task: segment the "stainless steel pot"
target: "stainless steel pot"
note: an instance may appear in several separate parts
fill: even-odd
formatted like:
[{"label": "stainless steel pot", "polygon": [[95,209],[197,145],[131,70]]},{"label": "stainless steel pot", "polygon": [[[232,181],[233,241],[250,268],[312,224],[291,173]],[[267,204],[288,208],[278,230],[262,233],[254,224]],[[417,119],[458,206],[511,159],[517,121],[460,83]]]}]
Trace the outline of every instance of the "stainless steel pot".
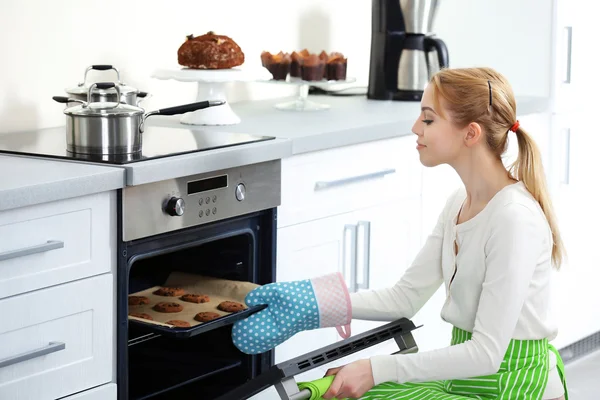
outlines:
[{"label": "stainless steel pot", "polygon": [[[151,96],[146,92],[142,92],[121,82],[120,73],[117,67],[110,65],[91,65],[86,68],[83,81],[73,88],[66,89],[69,98],[76,99],[83,101],[100,102],[116,102],[117,96],[115,91],[96,88],[92,93],[92,98],[88,100],[88,94],[90,87],[86,81],[88,73],[92,70],[101,71],[112,70],[116,72],[117,76],[117,82],[120,92],[120,102],[131,105],[138,106],[145,99]],[[70,107],[78,105],[76,102],[71,102],[66,105]]]},{"label": "stainless steel pot", "polygon": [[[62,111],[66,116],[66,126],[67,150],[74,153],[84,154],[105,155],[131,154],[140,152],[142,148],[142,135],[146,118],[155,115],[175,115],[198,110],[213,106],[223,105],[225,101],[218,100],[204,101],[152,111],[147,113],[140,107],[114,102],[87,102],[66,97],[54,96],[54,100],[60,103],[76,102],[81,104],[73,107],[69,107]],[[120,98],[119,86],[112,82],[105,83],[94,83],[89,87],[88,98],[92,99],[92,94],[95,89],[112,90],[116,92],[116,98]]]}]

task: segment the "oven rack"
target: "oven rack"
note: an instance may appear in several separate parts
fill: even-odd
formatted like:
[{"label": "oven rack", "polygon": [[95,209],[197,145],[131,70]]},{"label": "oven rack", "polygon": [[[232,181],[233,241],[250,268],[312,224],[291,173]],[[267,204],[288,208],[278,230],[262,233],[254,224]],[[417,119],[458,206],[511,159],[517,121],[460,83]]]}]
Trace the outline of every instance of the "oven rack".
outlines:
[{"label": "oven rack", "polygon": [[183,328],[163,326],[144,322],[140,320],[129,319],[129,323],[148,332],[159,334],[163,336],[178,339],[186,339],[201,334],[229,325],[246,318],[253,314],[258,312],[266,308],[267,304],[260,304],[239,312],[226,315],[211,321],[187,328]]}]

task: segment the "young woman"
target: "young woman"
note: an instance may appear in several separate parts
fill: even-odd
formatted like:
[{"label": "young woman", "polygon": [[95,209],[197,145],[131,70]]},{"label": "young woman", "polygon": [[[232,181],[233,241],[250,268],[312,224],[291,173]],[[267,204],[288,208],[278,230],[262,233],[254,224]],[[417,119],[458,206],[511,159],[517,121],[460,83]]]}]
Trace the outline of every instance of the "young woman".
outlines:
[{"label": "young woman", "polygon": [[[351,318],[387,321],[413,317],[443,283],[447,296],[440,315],[454,327],[450,347],[407,355],[379,355],[328,371],[327,375],[336,375],[324,398],[453,400],[466,399],[534,400],[567,399],[564,369],[557,350],[548,343],[558,332],[549,310],[552,267],[560,268],[563,247],[547,190],[538,147],[516,119],[516,103],[511,87],[502,75],[490,68],[443,69],[433,77],[421,100],[421,114],[413,126],[421,163],[429,167],[448,163],[459,175],[465,186],[449,198],[432,233],[412,264],[399,281],[389,289],[349,294],[340,276],[332,275],[299,282],[279,282],[261,287],[250,293],[246,300],[249,305],[267,303],[266,309],[233,326],[233,342],[245,353],[259,353],[272,348],[299,331],[335,325],[346,336]],[[510,134],[516,135],[519,151],[515,164],[507,171],[501,159]]]},{"label": "young woman", "polygon": [[[324,398],[371,398],[402,399],[453,399],[476,398],[499,399],[565,399],[567,394],[562,364],[557,352],[548,342],[556,336],[557,328],[549,311],[552,266],[559,268],[563,254],[563,248],[547,190],[538,147],[516,119],[516,104],[512,88],[502,75],[490,68],[445,69],[434,76],[424,93],[421,104],[421,114],[413,127],[422,164],[429,167],[448,163],[459,175],[465,187],[449,198],[434,230],[414,262],[397,284],[390,289],[351,294],[352,319],[391,320],[415,315],[441,284],[445,285],[447,298],[441,312],[442,318],[454,326],[451,347],[408,355],[384,355],[362,360],[327,372],[337,375]],[[507,171],[501,160],[509,134],[514,132],[520,150],[515,164]]]}]

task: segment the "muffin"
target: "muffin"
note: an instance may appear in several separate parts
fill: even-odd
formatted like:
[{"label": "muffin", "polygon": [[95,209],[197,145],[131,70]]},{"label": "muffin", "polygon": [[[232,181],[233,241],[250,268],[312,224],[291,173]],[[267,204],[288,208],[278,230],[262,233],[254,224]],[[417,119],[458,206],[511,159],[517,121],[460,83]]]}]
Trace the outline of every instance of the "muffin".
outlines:
[{"label": "muffin", "polygon": [[326,80],[345,80],[347,75],[347,59],[340,53],[332,53],[327,62],[326,69]]},{"label": "muffin", "polygon": [[274,55],[268,52],[263,52],[261,55],[261,60],[263,65],[272,75],[274,80],[286,80],[288,73],[289,75],[291,64],[291,56],[286,53],[280,52]]},{"label": "muffin", "polygon": [[308,81],[322,81],[326,64],[324,60],[320,59],[318,55],[312,54],[303,59],[303,63],[301,67],[301,76],[303,80]]},{"label": "muffin", "polygon": [[[319,58],[326,64],[327,64],[329,57],[328,53],[324,50],[319,54]],[[323,77],[321,78],[326,79],[327,77],[327,68],[324,68],[323,73]]]},{"label": "muffin", "polygon": [[291,61],[290,76],[296,78],[300,78],[301,76],[301,69],[302,63],[304,56],[299,53],[295,51],[291,54]]}]

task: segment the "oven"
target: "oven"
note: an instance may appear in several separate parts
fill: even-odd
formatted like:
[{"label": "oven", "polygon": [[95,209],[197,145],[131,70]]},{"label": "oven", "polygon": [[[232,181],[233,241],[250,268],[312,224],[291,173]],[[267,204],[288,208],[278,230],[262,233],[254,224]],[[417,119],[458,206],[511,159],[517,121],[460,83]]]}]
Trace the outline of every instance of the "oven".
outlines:
[{"label": "oven", "polygon": [[260,285],[275,282],[277,207],[280,202],[281,161],[277,160],[263,163],[125,188],[119,193],[119,252],[117,284],[117,375],[119,399],[214,399],[265,372],[273,365],[273,354],[247,355],[236,349],[231,340],[231,329],[234,322],[264,308],[255,307],[188,328],[173,328],[130,319],[128,300],[130,294],[163,285],[173,274],[206,277],[235,282],[250,282]]}]

